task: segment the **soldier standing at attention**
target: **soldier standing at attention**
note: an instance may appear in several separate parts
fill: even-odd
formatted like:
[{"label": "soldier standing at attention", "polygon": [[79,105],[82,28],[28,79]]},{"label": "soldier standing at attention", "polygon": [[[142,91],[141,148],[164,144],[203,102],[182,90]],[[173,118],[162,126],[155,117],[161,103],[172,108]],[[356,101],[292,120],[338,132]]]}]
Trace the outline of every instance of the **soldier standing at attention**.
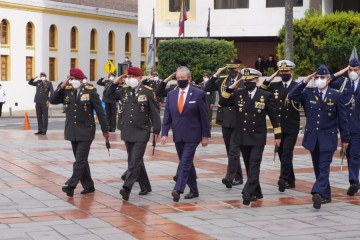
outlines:
[{"label": "soldier standing at attention", "polygon": [[[141,68],[133,67],[128,67],[128,75],[122,75],[115,80],[106,93],[108,97],[122,102],[123,112],[120,120],[121,132],[121,139],[125,141],[125,143],[128,155],[128,169],[127,169],[124,183],[120,193],[125,201],[128,201],[133,185],[137,181],[139,182],[141,191],[140,190],[139,195],[145,195],[152,191],[145,167],[143,158],[148,141],[149,141],[151,129],[153,128],[153,134],[157,140],[161,127],[159,108],[156,102],[156,96],[153,91],[153,89],[145,85],[141,84],[142,74]],[[125,81],[125,85],[117,90],[118,84]]]},{"label": "soldier standing at attention", "polygon": [[[349,126],[344,103],[340,93],[335,90],[327,86],[330,81],[330,74],[326,66],[322,65],[314,73],[308,76],[291,90],[289,94],[289,99],[302,103],[307,117],[302,146],[310,151],[316,178],[316,180],[311,191],[314,209],[320,209],[322,204],[331,203],[331,191],[329,179],[330,169],[330,165],[332,161],[333,155],[337,148],[338,140],[337,129],[339,129],[343,148],[346,149],[349,141]],[[307,84],[315,75],[315,83],[317,87],[313,88],[305,88]]]},{"label": "soldier standing at attention", "polygon": [[[211,124],[213,112],[213,110],[216,98],[216,91],[208,92],[205,91],[206,97],[206,101],[209,113],[209,118],[210,130],[211,128]],[[201,83],[200,84],[201,89],[204,90],[205,88],[206,83],[209,79],[209,75],[206,73],[204,73],[203,76],[203,82]]]},{"label": "soldier standing at attention", "polygon": [[93,112],[95,110],[99,120],[103,134],[106,140],[109,137],[107,121],[98,95],[94,87],[83,84],[84,74],[80,69],[75,68],[70,70],[70,75],[65,81],[60,84],[51,96],[50,101],[53,104],[65,104],[66,110],[65,139],[71,141],[73,152],[75,157],[75,161],[73,165],[73,173],[71,177],[62,188],[62,191],[66,193],[68,197],[73,197],[74,190],[79,182],[80,181],[84,189],[80,194],[87,194],[95,191],[94,183],[91,177],[90,169],[88,161],[88,157],[91,144],[95,136],[96,128]]},{"label": "soldier standing at attention", "polygon": [[107,97],[106,92],[111,84],[113,83],[115,77],[115,73],[110,72],[107,77],[109,78],[105,80],[105,77],[100,78],[97,82],[98,85],[103,86],[104,86],[103,96],[102,101],[105,102],[105,107],[106,115],[109,126],[109,132],[115,132],[116,128],[116,116],[117,112],[116,101]]},{"label": "soldier standing at attention", "polygon": [[[216,123],[222,126],[222,133],[225,144],[227,154],[228,158],[228,164],[226,176],[222,179],[222,183],[226,185],[227,188],[232,188],[233,185],[238,185],[243,183],[243,178],[240,160],[240,148],[236,142],[231,142],[232,136],[237,125],[235,106],[220,106],[220,103],[217,112]],[[232,85],[232,84],[241,79],[241,76],[239,75],[241,60],[231,58],[227,60],[227,67],[219,68],[215,74],[205,83],[204,91],[209,92],[218,91],[220,97],[225,90],[226,92],[227,87]],[[228,76],[222,76],[218,78],[221,73],[226,68],[228,69]],[[244,88],[244,81],[239,81],[238,88]]]},{"label": "soldier standing at attention", "polygon": [[[270,92],[274,95],[274,99],[279,120],[280,120],[281,130],[282,134],[281,143],[278,150],[281,166],[280,176],[278,182],[278,187],[280,192],[284,192],[287,189],[295,187],[295,178],[293,166],[293,153],[299,131],[300,120],[299,103],[289,100],[288,95],[289,91],[298,84],[293,79],[295,64],[293,62],[286,60],[282,60],[277,63],[279,70],[274,73],[269,79],[267,79],[262,83],[261,88]],[[280,76],[282,81],[278,82],[272,82],[276,76]]]},{"label": "soldier standing at attention", "polygon": [[267,134],[266,115],[268,115],[274,128],[275,143],[278,147],[281,142],[281,130],[279,121],[276,112],[273,94],[257,87],[259,77],[263,75],[257,70],[249,68],[241,69],[241,79],[245,80],[245,89],[237,89],[240,83],[240,79],[226,89],[223,93],[219,103],[223,106],[235,106],[237,115],[235,134],[232,137],[232,142],[236,141],[242,152],[247,174],[247,180],[242,192],[243,204],[248,206],[251,201],[255,201],[263,197],[259,179],[262,156],[266,142]]},{"label": "soldier standing at attention", "polygon": [[[41,71],[40,76],[33,77],[28,83],[29,85],[36,86],[36,92],[35,96],[34,101],[37,104],[35,105],[38,124],[38,132],[35,133],[35,135],[46,135],[47,130],[48,126],[48,118],[49,98],[50,96],[53,92],[53,87],[51,82],[46,79],[46,73],[42,72]],[[37,81],[34,80],[37,79]]]}]

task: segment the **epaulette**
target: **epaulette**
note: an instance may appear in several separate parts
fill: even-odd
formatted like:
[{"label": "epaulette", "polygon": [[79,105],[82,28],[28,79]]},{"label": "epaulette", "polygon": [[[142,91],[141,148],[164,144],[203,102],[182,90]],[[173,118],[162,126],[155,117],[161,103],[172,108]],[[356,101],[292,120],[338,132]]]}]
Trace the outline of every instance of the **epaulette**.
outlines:
[{"label": "epaulette", "polygon": [[73,89],[73,87],[71,86],[66,86],[65,89]]},{"label": "epaulette", "polygon": [[92,90],[95,88],[92,86],[87,86],[89,85],[85,86],[85,89]]},{"label": "epaulette", "polygon": [[332,89],[336,91],[336,92],[340,92],[340,90],[336,89]]},{"label": "epaulette", "polygon": [[144,85],[144,87],[152,91],[154,89],[148,86],[148,85]]},{"label": "epaulette", "polygon": [[126,85],[121,86],[124,88],[127,88],[131,86],[125,84]]},{"label": "epaulette", "polygon": [[219,76],[219,78],[225,78],[229,76],[226,75],[222,75],[224,76]]}]

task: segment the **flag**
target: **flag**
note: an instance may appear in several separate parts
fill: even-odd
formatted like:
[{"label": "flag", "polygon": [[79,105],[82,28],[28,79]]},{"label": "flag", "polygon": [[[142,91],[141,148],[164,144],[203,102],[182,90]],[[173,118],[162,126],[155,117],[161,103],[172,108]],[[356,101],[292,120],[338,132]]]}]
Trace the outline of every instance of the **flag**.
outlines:
[{"label": "flag", "polygon": [[351,54],[350,57],[349,61],[355,57],[358,58],[357,50],[355,46],[354,46]]},{"label": "flag", "polygon": [[186,6],[184,2],[184,0],[182,0],[181,4],[181,8],[179,20],[179,32],[178,36],[180,37],[184,32],[184,24],[187,19],[187,13]]},{"label": "flag", "polygon": [[147,67],[152,68],[150,67],[154,66],[154,57],[153,59],[155,47],[154,40],[154,18],[153,20],[151,34],[148,48],[147,63]]},{"label": "flag", "polygon": [[210,9],[209,7],[208,19],[206,31],[207,31],[207,37],[210,38]]}]

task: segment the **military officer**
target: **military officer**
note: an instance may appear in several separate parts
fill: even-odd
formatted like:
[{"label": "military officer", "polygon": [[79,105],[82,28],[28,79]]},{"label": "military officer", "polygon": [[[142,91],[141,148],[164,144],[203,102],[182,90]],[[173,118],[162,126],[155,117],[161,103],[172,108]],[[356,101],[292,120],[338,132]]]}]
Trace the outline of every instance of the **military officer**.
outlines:
[{"label": "military officer", "polygon": [[238,143],[242,153],[248,178],[242,192],[243,194],[243,204],[248,205],[253,201],[263,198],[259,180],[261,162],[265,144],[266,144],[267,132],[266,115],[268,115],[274,128],[275,143],[278,147],[281,142],[281,130],[279,120],[277,116],[273,94],[269,92],[257,87],[259,81],[259,77],[262,76],[261,72],[251,68],[246,68],[241,70],[242,80],[245,80],[244,89],[238,89],[241,80],[238,80],[233,84],[226,88],[220,99],[219,104],[224,107],[233,106],[236,113],[236,128],[231,140]]},{"label": "military officer", "polygon": [[[211,124],[213,112],[213,110],[216,98],[216,91],[208,92],[205,91],[206,95],[206,101],[209,113],[209,121],[210,127],[211,129]],[[205,88],[206,83],[209,79],[209,77],[208,73],[204,73],[203,76],[203,80],[201,84],[200,82],[200,87],[203,91]]]},{"label": "military officer", "polygon": [[[278,152],[281,164],[280,176],[278,182],[278,187],[280,192],[284,192],[287,189],[295,187],[295,178],[293,166],[293,153],[299,131],[300,120],[299,103],[288,99],[288,92],[297,84],[293,80],[293,69],[295,68],[295,64],[288,60],[282,60],[277,63],[278,70],[271,76],[262,83],[261,88],[273,93],[278,116],[280,121],[282,136]],[[276,76],[281,76],[281,82],[272,82]]]},{"label": "military officer", "polygon": [[91,144],[95,136],[96,126],[94,119],[93,110],[95,110],[99,120],[103,134],[106,140],[109,136],[108,131],[108,124],[98,95],[93,86],[83,85],[84,74],[80,69],[74,68],[70,70],[70,75],[65,81],[60,84],[51,96],[50,101],[53,104],[65,104],[66,108],[65,139],[71,141],[75,161],[73,165],[73,173],[71,177],[62,188],[62,191],[66,193],[68,197],[73,197],[75,188],[80,181],[84,189],[80,194],[87,194],[95,191],[94,183],[91,177],[90,169],[88,161],[88,157]]},{"label": "military officer", "polygon": [[109,124],[109,132],[115,132],[116,126],[116,114],[117,110],[116,101],[107,97],[106,96],[106,92],[111,84],[113,83],[115,77],[115,73],[110,72],[107,77],[107,79],[105,79],[105,77],[100,78],[97,82],[98,85],[103,86],[104,86],[103,96],[102,101],[105,102],[105,108],[107,120]]},{"label": "military officer", "polygon": [[[115,80],[106,93],[109,98],[122,101],[123,108],[122,117],[119,121],[122,126],[121,135],[121,139],[125,141],[125,143],[128,155],[128,169],[127,169],[124,183],[120,193],[122,197],[125,201],[128,201],[133,185],[136,180],[139,182],[141,191],[140,190],[139,195],[145,195],[152,191],[145,167],[143,158],[148,140],[149,141],[151,129],[153,129],[154,137],[157,139],[161,126],[160,115],[158,106],[156,103],[156,97],[153,91],[153,89],[148,86],[141,84],[142,74],[141,68],[133,67],[128,67],[128,75],[122,75]],[[118,84],[125,81],[125,85],[117,90]]]},{"label": "military officer", "polygon": [[[349,141],[348,120],[346,114],[346,110],[343,99],[340,93],[328,86],[330,79],[330,74],[326,66],[322,65],[314,73],[308,76],[291,90],[289,94],[289,99],[294,101],[301,102],[304,107],[307,118],[302,145],[311,153],[316,180],[311,191],[313,203],[314,209],[321,209],[321,204],[325,204],[331,202],[331,192],[329,178],[330,170],[330,166],[334,152],[337,148],[338,137],[337,136],[338,127],[340,131],[341,141],[344,149],[346,149]],[[315,76],[315,88],[305,88],[307,83]]]},{"label": "military officer", "polygon": [[[53,87],[51,82],[47,80],[45,72],[41,72],[40,75],[33,78],[28,82],[29,85],[36,86],[36,92],[35,96],[34,101],[37,104],[35,105],[38,124],[38,132],[35,133],[35,135],[46,135],[47,130],[48,126],[48,118],[49,98],[50,96],[53,92]],[[34,80],[36,79],[37,81]]]},{"label": "military officer", "polygon": [[[237,143],[231,143],[230,141],[234,132],[234,130],[237,125],[236,114],[234,106],[225,107],[223,106],[219,106],[217,112],[216,123],[222,126],[222,133],[225,144],[226,149],[228,158],[228,164],[226,176],[222,179],[222,183],[226,185],[227,188],[232,188],[233,185],[238,185],[243,183],[243,178],[240,160],[240,149]],[[218,91],[220,97],[224,91],[225,93],[226,88],[231,85],[236,81],[240,80],[238,86],[240,88],[244,88],[244,84],[239,73],[240,69],[241,62],[240,60],[231,58],[227,60],[227,64],[226,67],[219,68],[216,73],[212,76],[210,80],[205,83],[204,91],[209,92]],[[228,71],[228,76],[219,76],[227,67]]]},{"label": "military officer", "polygon": [[[359,86],[360,66],[360,61],[356,58],[354,58],[349,61],[349,65],[342,70],[330,76],[332,80],[329,84],[330,87],[340,90],[343,96],[345,103],[349,125],[350,139],[349,146],[346,152],[348,163],[349,180],[350,186],[348,189],[347,193],[350,197],[357,193],[360,187],[359,180],[360,156],[360,124],[359,120],[360,114],[360,90]],[[347,71],[349,78],[340,77]]]},{"label": "military officer", "polygon": [[[146,85],[153,89],[155,92],[160,83],[159,77],[157,72],[153,72],[152,76],[150,78],[146,79],[145,78],[142,82],[143,85]],[[159,107],[160,108],[163,101],[163,98],[156,95],[157,96],[156,101],[158,103]]]}]

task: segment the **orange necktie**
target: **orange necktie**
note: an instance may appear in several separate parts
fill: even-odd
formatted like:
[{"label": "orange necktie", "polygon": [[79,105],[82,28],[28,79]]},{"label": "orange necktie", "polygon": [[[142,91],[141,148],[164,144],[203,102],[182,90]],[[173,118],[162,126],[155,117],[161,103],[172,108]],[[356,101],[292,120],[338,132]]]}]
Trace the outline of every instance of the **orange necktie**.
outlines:
[{"label": "orange necktie", "polygon": [[178,110],[180,114],[182,113],[184,102],[184,95],[183,97],[184,91],[181,91],[181,93],[178,104]]}]

